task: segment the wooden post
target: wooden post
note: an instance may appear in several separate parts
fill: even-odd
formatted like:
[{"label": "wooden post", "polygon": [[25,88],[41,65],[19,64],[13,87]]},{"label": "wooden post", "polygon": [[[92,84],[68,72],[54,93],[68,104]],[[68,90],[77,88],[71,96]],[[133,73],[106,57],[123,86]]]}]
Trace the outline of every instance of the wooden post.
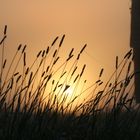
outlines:
[{"label": "wooden post", "polygon": [[[131,18],[131,30],[130,45],[133,49],[134,57],[134,68],[135,72],[136,72],[140,71],[140,0],[132,0]],[[135,92],[136,102],[139,103],[140,103],[140,75],[138,72],[135,76]]]}]

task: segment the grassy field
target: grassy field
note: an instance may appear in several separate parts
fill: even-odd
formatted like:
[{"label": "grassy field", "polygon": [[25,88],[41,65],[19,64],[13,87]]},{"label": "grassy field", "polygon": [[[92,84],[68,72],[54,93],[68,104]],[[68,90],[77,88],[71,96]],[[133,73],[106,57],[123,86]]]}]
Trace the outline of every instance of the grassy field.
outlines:
[{"label": "grassy field", "polygon": [[[131,50],[124,55],[124,58],[119,62],[116,56],[115,69],[113,73],[112,73],[107,81],[102,81],[103,68],[99,73],[99,78],[91,85],[79,91],[79,85],[83,84],[83,88],[86,81],[82,78],[86,67],[85,63],[80,71],[78,68],[78,63],[87,45],[85,44],[75,58],[74,49],[73,47],[65,60],[60,62],[59,52],[63,44],[65,38],[65,34],[60,38],[56,37],[48,47],[38,52],[35,59],[29,67],[27,64],[28,60],[27,59],[26,45],[19,45],[12,60],[8,64],[8,58],[5,58],[5,44],[7,36],[7,27],[5,25],[4,34],[0,42],[1,63],[0,72],[0,140],[68,140],[108,140],[112,139],[119,140],[140,140],[140,120],[139,105],[135,103],[135,99],[133,95],[134,81],[133,79],[135,74],[132,70],[133,55]],[[78,102],[78,100],[85,92],[87,96],[82,102]],[[74,87],[70,96],[67,92],[71,87],[72,86]],[[87,94],[88,89],[92,90]],[[70,64],[69,68],[66,67]]]}]

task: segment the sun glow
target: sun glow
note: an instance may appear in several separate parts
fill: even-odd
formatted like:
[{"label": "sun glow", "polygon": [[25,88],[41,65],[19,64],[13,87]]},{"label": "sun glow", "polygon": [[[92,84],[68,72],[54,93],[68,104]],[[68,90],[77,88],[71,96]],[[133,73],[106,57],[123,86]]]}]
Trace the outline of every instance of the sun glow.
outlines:
[{"label": "sun glow", "polygon": [[65,94],[69,96],[72,96],[74,92],[74,88],[73,90],[72,86],[68,85],[65,85],[69,87],[65,90],[67,91],[64,91]]}]

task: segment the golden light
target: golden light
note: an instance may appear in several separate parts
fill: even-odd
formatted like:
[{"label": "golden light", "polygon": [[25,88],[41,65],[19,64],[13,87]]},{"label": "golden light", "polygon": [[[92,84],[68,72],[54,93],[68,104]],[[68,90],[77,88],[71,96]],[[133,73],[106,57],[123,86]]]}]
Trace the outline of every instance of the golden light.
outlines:
[{"label": "golden light", "polygon": [[73,95],[74,91],[73,87],[71,86],[73,85],[66,85],[65,88],[64,94],[66,94],[66,95],[71,97]]}]

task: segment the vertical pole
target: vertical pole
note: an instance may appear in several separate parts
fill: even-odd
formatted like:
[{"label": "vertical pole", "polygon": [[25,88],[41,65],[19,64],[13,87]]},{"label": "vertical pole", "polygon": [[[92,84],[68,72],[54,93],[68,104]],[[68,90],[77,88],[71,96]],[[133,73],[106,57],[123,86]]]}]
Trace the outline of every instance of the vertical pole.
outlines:
[{"label": "vertical pole", "polygon": [[134,57],[134,69],[137,74],[135,76],[135,92],[136,102],[139,103],[140,103],[140,72],[139,74],[140,68],[140,0],[132,0],[131,18],[131,30],[130,45],[133,49]]}]

